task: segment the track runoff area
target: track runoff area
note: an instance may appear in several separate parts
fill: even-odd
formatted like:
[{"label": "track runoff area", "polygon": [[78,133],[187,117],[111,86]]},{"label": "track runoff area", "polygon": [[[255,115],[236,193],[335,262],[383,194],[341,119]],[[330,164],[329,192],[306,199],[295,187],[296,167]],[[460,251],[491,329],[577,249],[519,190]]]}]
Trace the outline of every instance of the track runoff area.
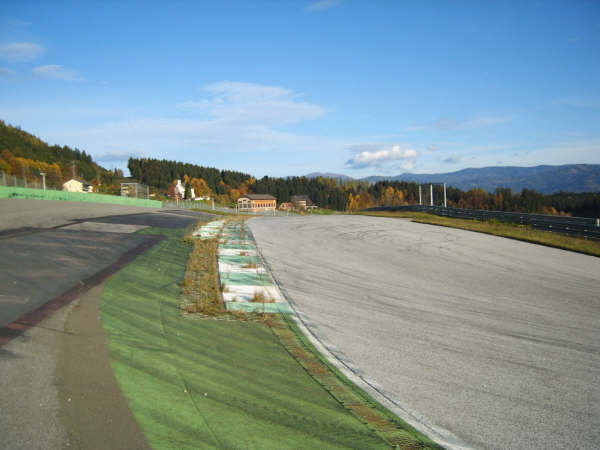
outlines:
[{"label": "track runoff area", "polygon": [[396,405],[394,412],[431,436],[477,448],[600,448],[600,258],[467,231],[413,223],[408,220],[355,216],[253,218],[248,224],[273,274],[311,330],[342,363]]}]

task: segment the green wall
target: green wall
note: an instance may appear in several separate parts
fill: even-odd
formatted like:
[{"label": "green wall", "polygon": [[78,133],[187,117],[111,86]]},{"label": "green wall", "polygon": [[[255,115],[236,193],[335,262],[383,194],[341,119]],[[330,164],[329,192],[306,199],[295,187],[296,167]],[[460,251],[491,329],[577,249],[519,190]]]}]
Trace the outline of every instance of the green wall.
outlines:
[{"label": "green wall", "polygon": [[47,190],[6,186],[0,186],[0,198],[12,198],[31,199],[52,200],[75,201],[81,202],[104,203],[161,208],[162,204],[160,201],[134,198],[100,194],[92,193],[76,193],[64,191],[52,190]]}]

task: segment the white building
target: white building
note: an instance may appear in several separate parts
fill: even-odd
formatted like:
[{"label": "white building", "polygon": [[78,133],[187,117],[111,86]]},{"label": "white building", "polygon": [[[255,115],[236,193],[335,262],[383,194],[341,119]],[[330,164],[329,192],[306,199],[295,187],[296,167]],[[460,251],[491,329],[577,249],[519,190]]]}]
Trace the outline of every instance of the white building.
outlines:
[{"label": "white building", "polygon": [[[174,197],[180,199],[184,199],[185,193],[185,185],[182,184],[180,179],[178,179],[176,184],[174,188],[174,194],[173,192]],[[195,199],[195,193],[193,187],[190,187],[190,197],[191,199]]]},{"label": "white building", "polygon": [[71,192],[88,193],[93,192],[93,185],[90,184],[83,180],[75,178],[73,178],[63,183],[62,188],[63,191]]}]

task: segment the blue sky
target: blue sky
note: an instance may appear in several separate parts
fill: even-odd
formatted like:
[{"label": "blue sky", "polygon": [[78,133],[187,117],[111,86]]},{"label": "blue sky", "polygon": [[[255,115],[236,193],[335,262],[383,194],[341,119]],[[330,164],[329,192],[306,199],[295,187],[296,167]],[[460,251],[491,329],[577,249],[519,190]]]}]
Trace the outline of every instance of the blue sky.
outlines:
[{"label": "blue sky", "polygon": [[354,176],[449,172],[472,166],[600,163],[600,1],[562,1],[347,1],[92,2],[3,2],[0,8],[0,118],[53,143],[85,149],[104,166],[125,168],[128,156],[164,158],[247,172],[257,176],[301,175],[315,171],[342,173]]}]

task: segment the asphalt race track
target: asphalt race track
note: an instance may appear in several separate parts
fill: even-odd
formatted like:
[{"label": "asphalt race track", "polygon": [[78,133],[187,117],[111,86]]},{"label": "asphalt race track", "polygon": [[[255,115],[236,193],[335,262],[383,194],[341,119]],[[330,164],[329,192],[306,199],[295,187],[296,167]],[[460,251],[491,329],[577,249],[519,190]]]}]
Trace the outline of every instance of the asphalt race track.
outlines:
[{"label": "asphalt race track", "polygon": [[408,220],[353,216],[309,216],[277,218],[260,217],[248,222],[273,273],[321,340],[342,360],[349,361],[364,378],[373,381],[425,429],[437,429],[475,448],[531,448],[600,449],[600,258],[462,230],[412,223]]},{"label": "asphalt race track", "polygon": [[149,448],[122,394],[111,368],[99,311],[104,279],[157,241],[155,237],[131,233],[146,227],[184,228],[208,217],[201,213],[103,204],[29,200],[0,199],[0,449],[95,448]]},{"label": "asphalt race track", "polygon": [[1,199],[0,207],[0,327],[37,308],[73,287],[79,284],[113,263],[122,255],[149,240],[148,236],[131,234],[139,229],[150,226],[167,227],[183,227],[198,220],[197,213],[160,211],[156,209],[116,205],[37,200]]}]

